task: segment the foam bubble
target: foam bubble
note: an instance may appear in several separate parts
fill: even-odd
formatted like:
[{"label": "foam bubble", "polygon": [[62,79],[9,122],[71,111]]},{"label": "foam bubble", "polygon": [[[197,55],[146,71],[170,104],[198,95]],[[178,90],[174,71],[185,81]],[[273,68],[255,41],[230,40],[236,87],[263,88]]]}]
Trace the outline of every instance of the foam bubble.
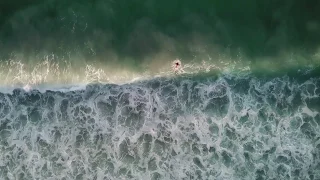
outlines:
[{"label": "foam bubble", "polygon": [[32,90],[27,92],[19,88],[10,93],[1,93],[0,110],[1,125],[0,134],[1,159],[0,164],[1,178],[18,179],[164,179],[263,179],[267,178],[284,179],[292,178],[303,179],[318,179],[320,175],[317,165],[319,161],[319,111],[314,103],[319,97],[319,79],[314,78],[303,82],[298,82],[286,77],[261,79],[247,76],[222,76],[218,78],[210,77],[201,79],[187,78],[176,79],[163,78],[120,85],[91,84],[79,89],[67,88],[63,91],[45,91]]}]

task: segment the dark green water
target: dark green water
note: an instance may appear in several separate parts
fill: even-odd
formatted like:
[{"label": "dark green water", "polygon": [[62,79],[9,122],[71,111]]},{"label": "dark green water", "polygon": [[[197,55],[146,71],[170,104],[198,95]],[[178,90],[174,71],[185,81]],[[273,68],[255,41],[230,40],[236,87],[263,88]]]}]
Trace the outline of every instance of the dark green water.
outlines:
[{"label": "dark green water", "polygon": [[[269,1],[247,0],[162,1],[140,0],[131,1],[73,0],[0,1],[0,179],[43,180],[91,179],[96,180],[192,180],[316,180],[320,178],[320,2],[316,0],[301,1],[295,0]],[[171,67],[173,60],[181,59],[183,73],[175,74]]]},{"label": "dark green water", "polygon": [[[295,61],[314,64],[315,54],[319,53],[320,29],[319,1],[314,0],[304,1],[298,0],[274,1],[263,1],[251,0],[239,1],[231,0],[199,1],[169,1],[141,0],[129,2],[123,0],[119,1],[104,1],[100,0],[84,1],[61,0],[33,1],[13,1],[0,3],[0,56],[5,60],[11,59],[20,60],[25,64],[32,67],[48,55],[55,54],[54,61],[62,62],[67,61],[72,63],[72,67],[82,67],[90,63],[111,67],[113,69],[139,72],[147,70],[156,71],[176,58],[180,58],[185,62],[206,60],[213,59],[210,63],[217,63],[218,59],[226,62],[230,58],[234,61],[239,61],[239,56],[245,61],[256,63],[263,61],[274,62],[283,62],[286,67],[288,58]],[[229,58],[220,58],[225,55]]]}]

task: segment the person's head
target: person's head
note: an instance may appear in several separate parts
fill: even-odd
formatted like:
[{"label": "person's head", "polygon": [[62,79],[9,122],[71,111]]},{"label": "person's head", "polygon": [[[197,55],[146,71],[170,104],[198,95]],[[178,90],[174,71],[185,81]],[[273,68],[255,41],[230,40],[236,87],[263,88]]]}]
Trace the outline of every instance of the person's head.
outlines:
[{"label": "person's head", "polygon": [[178,59],[177,59],[173,61],[173,64],[177,66],[180,66],[181,65],[181,61]]},{"label": "person's head", "polygon": [[181,65],[181,61],[178,59],[177,59],[173,61],[172,67],[174,72],[177,73],[180,71],[181,71],[182,67]]}]

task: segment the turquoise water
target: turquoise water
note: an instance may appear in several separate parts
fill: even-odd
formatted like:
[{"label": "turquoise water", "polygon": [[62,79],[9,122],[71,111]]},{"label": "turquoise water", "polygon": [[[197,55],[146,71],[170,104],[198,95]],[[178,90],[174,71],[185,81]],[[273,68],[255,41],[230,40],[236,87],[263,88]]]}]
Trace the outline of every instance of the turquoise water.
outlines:
[{"label": "turquoise water", "polygon": [[[144,180],[189,180],[193,179],[242,180],[283,180],[320,180],[320,38],[319,1],[233,1],[156,1],[149,0],[127,1],[57,1],[16,1],[0,2],[0,174],[0,179],[38,179],[67,180],[72,179],[117,180],[121,179]],[[175,59],[181,59],[183,73],[174,74],[171,66]]]}]

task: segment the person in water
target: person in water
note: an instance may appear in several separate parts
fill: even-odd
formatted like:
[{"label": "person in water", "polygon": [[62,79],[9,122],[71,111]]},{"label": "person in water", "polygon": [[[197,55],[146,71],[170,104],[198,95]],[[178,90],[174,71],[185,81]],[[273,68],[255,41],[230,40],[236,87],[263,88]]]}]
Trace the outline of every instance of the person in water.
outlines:
[{"label": "person in water", "polygon": [[181,61],[179,59],[175,59],[177,60],[173,61],[173,63],[172,67],[175,74],[179,74],[183,72]]}]

